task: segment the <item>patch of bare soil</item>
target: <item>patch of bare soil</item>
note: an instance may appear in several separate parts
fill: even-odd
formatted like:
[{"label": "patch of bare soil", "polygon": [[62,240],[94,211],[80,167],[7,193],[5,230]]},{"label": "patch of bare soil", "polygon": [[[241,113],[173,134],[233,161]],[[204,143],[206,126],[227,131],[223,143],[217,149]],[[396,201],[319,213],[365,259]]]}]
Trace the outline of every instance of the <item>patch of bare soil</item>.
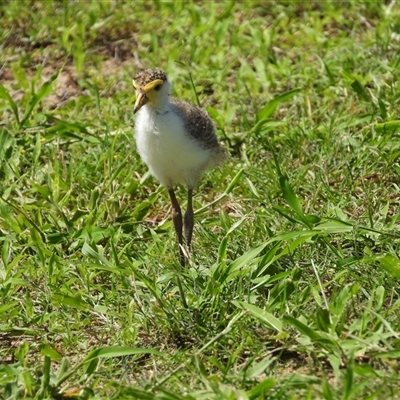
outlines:
[{"label": "patch of bare soil", "polygon": [[[13,63],[20,63],[24,70],[28,82],[33,80],[37,72],[38,68],[42,67],[41,80],[36,87],[45,82],[56,72],[60,71],[58,76],[54,82],[52,93],[41,102],[46,109],[56,109],[61,107],[67,102],[84,94],[86,89],[80,86],[78,80],[79,76],[75,68],[72,57],[67,56],[58,45],[50,41],[35,43],[27,43],[16,38],[3,44],[4,48],[4,61],[0,68],[0,81],[17,104],[22,100],[25,94],[25,90],[21,88],[14,75],[13,68]],[[132,38],[113,40],[104,35],[97,37],[90,49],[90,58],[84,66],[83,76],[94,73],[105,78],[116,76],[122,76],[124,69],[139,69],[143,67],[138,55],[133,49],[135,48]],[[97,57],[96,66],[91,60]],[[24,57],[30,61],[21,61]]]}]

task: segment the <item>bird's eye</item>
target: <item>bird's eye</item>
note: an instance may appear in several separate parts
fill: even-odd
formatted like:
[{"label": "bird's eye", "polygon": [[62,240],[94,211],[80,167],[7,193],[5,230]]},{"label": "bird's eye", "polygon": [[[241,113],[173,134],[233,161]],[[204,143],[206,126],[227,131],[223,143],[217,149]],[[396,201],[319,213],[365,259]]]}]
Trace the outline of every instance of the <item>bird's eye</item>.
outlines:
[{"label": "bird's eye", "polygon": [[160,90],[162,85],[160,84],[159,84],[155,86],[154,89],[154,90],[159,91]]}]

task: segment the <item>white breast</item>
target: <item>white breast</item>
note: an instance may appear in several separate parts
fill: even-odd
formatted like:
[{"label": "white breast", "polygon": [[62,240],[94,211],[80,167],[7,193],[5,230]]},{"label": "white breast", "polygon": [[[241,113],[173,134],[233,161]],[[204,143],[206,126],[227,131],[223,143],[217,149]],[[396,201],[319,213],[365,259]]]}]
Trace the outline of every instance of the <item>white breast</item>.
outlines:
[{"label": "white breast", "polygon": [[211,156],[210,151],[201,147],[198,142],[188,136],[184,131],[184,125],[181,119],[176,116],[168,107],[158,113],[154,109],[146,105],[140,109],[137,116],[135,128],[136,134],[136,139],[138,151],[142,159],[149,168],[151,174],[159,180],[161,184],[169,188],[178,183],[184,184],[191,188],[195,187],[202,173],[206,168]]}]

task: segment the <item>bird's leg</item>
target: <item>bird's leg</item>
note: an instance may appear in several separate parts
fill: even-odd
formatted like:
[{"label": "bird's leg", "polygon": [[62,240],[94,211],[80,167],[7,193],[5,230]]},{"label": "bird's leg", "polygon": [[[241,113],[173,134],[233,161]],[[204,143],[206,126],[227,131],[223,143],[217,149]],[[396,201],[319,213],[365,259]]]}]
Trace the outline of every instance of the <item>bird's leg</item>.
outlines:
[{"label": "bird's leg", "polygon": [[179,248],[179,252],[180,264],[185,267],[185,258],[183,250],[183,244],[182,221],[182,214],[180,206],[177,200],[173,189],[168,189],[169,194],[172,206],[172,218],[174,225],[175,230],[178,241]]},{"label": "bird's leg", "polygon": [[189,188],[188,190],[188,194],[187,211],[185,212],[184,221],[184,229],[186,244],[188,251],[189,252],[190,252],[192,236],[194,223],[194,217],[192,201],[193,193],[193,189]]}]

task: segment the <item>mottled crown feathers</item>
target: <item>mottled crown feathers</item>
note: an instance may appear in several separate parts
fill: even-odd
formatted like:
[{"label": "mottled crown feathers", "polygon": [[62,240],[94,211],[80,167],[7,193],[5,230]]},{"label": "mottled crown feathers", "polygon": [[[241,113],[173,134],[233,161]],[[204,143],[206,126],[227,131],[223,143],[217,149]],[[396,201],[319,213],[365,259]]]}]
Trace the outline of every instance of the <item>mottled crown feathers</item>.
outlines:
[{"label": "mottled crown feathers", "polygon": [[144,86],[153,81],[159,79],[165,81],[163,82],[167,81],[167,77],[164,71],[158,68],[154,68],[156,69],[146,69],[140,70],[137,74],[134,79],[135,83],[140,86]]}]

